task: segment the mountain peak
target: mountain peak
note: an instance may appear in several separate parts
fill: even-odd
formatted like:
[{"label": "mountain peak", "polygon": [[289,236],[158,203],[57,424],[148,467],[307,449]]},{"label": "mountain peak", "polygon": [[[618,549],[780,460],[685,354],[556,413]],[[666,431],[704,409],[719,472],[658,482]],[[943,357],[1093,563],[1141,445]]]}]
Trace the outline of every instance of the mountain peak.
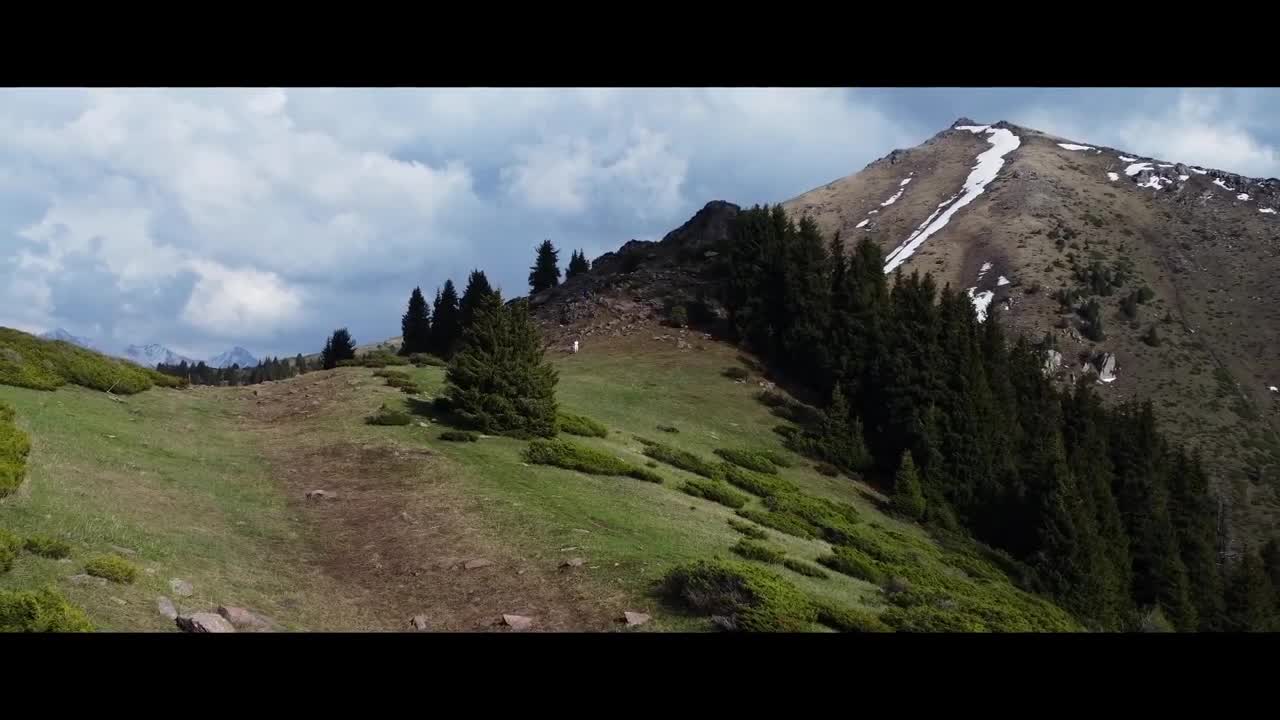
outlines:
[{"label": "mountain peak", "polygon": [[259,360],[243,347],[236,346],[229,350],[211,358],[208,364],[212,367],[217,368],[223,368],[238,365],[241,367],[249,367],[257,365]]}]

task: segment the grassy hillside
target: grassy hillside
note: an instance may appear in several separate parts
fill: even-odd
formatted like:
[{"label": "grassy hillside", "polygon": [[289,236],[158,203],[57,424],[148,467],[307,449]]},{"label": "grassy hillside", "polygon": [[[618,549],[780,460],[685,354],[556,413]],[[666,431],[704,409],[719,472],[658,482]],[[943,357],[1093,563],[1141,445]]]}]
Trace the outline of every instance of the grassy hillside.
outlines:
[{"label": "grassy hillside", "polygon": [[124,395],[139,393],[155,386],[173,387],[180,384],[178,379],[164,375],[150,368],[145,368],[61,341],[45,340],[17,330],[0,327],[0,384],[42,390],[52,390],[68,384]]},{"label": "grassy hillside", "polygon": [[[759,591],[767,628],[790,619],[796,597],[804,600],[794,619],[802,629],[818,631],[869,624],[878,616],[898,629],[1049,630],[1075,627],[1060,610],[1015,589],[991,559],[962,544],[938,545],[918,527],[881,514],[879,492],[845,477],[829,478],[785,450],[773,428],[782,422],[756,400],[756,382],[736,383],[721,374],[738,361],[725,345],[684,351],[623,339],[557,358],[561,410],[603,423],[606,437],[561,436],[660,475],[664,483],[582,473],[525,462],[523,441],[499,437],[451,443],[426,399],[442,387],[444,368],[406,368],[424,395],[408,396],[364,368],[344,368],[250,388],[200,388],[142,393],[122,403],[84,388],[70,387],[51,393],[0,385],[0,400],[15,407],[18,426],[32,437],[28,480],[0,505],[0,526],[23,538],[41,536],[70,543],[70,557],[60,560],[26,551],[0,580],[0,591],[55,586],[104,630],[172,630],[172,622],[156,611],[156,597],[167,596],[184,612],[240,604],[289,629],[404,629],[410,617],[426,613],[433,629],[470,630],[492,628],[504,612],[529,615],[541,630],[614,629],[624,610],[650,613],[654,619],[641,630],[710,629],[709,611],[661,597],[658,585],[677,567],[681,583],[711,582],[716,573],[689,574],[694,562],[714,560],[718,570],[749,567],[729,581]],[[850,505],[857,510],[848,543],[838,550],[824,540],[759,527],[725,505],[680,491],[698,476],[646,457],[643,438],[720,465],[717,449],[770,450],[790,460],[773,478],[798,487],[802,497]],[[70,580],[103,553],[120,555],[139,571],[131,584]],[[741,513],[783,527],[806,511],[736,491],[748,500]],[[403,406],[414,418],[408,426],[374,426],[364,421],[382,405]],[[191,582],[193,596],[174,595],[170,580]],[[746,531],[770,552],[741,544]],[[327,501],[305,497],[316,488],[332,495]]]}]

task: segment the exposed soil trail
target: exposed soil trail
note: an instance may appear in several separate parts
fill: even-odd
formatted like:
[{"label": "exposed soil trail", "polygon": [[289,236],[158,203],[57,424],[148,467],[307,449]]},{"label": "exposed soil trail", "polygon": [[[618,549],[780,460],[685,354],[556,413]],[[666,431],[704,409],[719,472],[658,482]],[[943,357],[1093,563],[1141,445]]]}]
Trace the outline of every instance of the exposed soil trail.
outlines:
[{"label": "exposed soil trail", "polygon": [[[481,518],[469,515],[474,504],[465,498],[464,473],[446,458],[427,449],[389,441],[361,443],[344,436],[339,424],[368,405],[376,385],[359,369],[309,373],[290,380],[237,389],[246,427],[261,443],[273,477],[287,495],[319,560],[319,570],[337,580],[379,624],[362,630],[409,630],[412,617],[426,614],[430,631],[501,630],[504,613],[533,617],[533,630],[554,631],[609,630],[623,608],[608,606],[580,576],[557,568],[553,560],[522,560],[520,548],[500,540]],[[323,489],[335,499],[307,499],[307,492]]]}]

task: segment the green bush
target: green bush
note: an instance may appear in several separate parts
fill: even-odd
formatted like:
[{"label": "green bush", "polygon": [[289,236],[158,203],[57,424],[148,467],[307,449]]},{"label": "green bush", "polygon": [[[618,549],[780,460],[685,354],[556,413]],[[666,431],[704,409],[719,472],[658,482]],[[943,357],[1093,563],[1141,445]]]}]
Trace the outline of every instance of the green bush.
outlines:
[{"label": "green bush", "polygon": [[791,439],[799,433],[800,429],[793,425],[778,425],[772,428],[773,432],[777,433],[785,439]]},{"label": "green bush", "polygon": [[372,376],[385,378],[389,381],[393,378],[402,379],[408,382],[409,378],[407,372],[401,370],[391,369],[379,369],[374,372]]},{"label": "green bush", "polygon": [[72,548],[69,543],[47,536],[31,536],[26,539],[24,547],[27,551],[40,556],[55,559],[61,559],[70,556]]},{"label": "green bush", "polygon": [[416,382],[403,373],[393,373],[395,374],[383,375],[387,386],[400,388],[399,387],[410,385],[416,386]]},{"label": "green bush", "polygon": [[731,517],[728,521],[729,525],[735,530],[749,538],[760,540],[766,540],[770,536],[764,530],[750,523],[741,521]]},{"label": "green bush", "polygon": [[872,559],[860,551],[845,547],[835,547],[831,555],[824,556],[818,559],[819,563],[837,572],[878,585],[883,585],[886,580],[886,575],[883,569]]},{"label": "green bush", "polygon": [[682,303],[672,307],[669,313],[669,322],[673,327],[682,328],[688,326],[688,315],[686,307]]},{"label": "green bush", "polygon": [[778,467],[785,468],[792,468],[795,464],[795,462],[782,453],[770,450],[754,451],[769,462]]},{"label": "green bush", "polygon": [[742,508],[748,502],[748,497],[717,480],[701,479],[687,480],[678,488],[687,494],[709,500],[734,509]]},{"label": "green bush", "polygon": [[418,367],[447,367],[447,362],[440,358],[433,355],[422,353],[413,353],[408,356],[409,362]]},{"label": "green bush", "polygon": [[773,546],[746,538],[742,538],[731,548],[733,552],[747,559],[772,564],[780,564],[784,558],[784,551]]},{"label": "green bush", "polygon": [[0,632],[91,632],[93,627],[82,610],[72,605],[54,590],[45,588],[37,591],[10,591],[0,590]]},{"label": "green bush", "polygon": [[830,477],[837,477],[840,473],[840,469],[828,462],[823,462],[815,465],[815,470],[822,475]]},{"label": "green bush", "polygon": [[679,566],[669,571],[662,581],[661,590],[668,600],[696,613],[722,618],[720,625],[724,629],[754,632],[803,632],[812,630],[817,620],[817,610],[813,602],[783,578],[765,569],[739,562],[715,560],[703,560]]},{"label": "green bush", "polygon": [[826,579],[830,576],[824,570],[817,566],[801,560],[793,558],[787,558],[783,560],[783,564],[786,568],[803,575],[820,579]]},{"label": "green bush", "polygon": [[439,436],[440,440],[455,442],[476,442],[480,439],[478,434],[470,431],[463,431],[449,430],[442,432]]},{"label": "green bush", "polygon": [[778,474],[778,469],[769,459],[761,453],[752,450],[717,448],[713,452],[725,460],[746,469],[769,474]]},{"label": "green bush", "polygon": [[401,392],[408,395],[417,395],[422,393],[423,391],[421,387],[415,383],[412,383],[399,386]]},{"label": "green bush", "polygon": [[809,496],[798,493],[781,493],[764,498],[765,505],[772,513],[789,517],[816,530],[817,535],[835,544],[842,544],[859,532],[854,526],[860,521],[857,509],[852,505]]},{"label": "green bush", "polygon": [[741,509],[736,512],[739,516],[756,523],[793,536],[805,539],[812,539],[817,537],[817,531],[807,524],[796,520],[792,517],[776,513],[750,509]]},{"label": "green bush", "polygon": [[0,383],[39,390],[53,390],[65,384],[73,384],[96,390],[107,391],[120,395],[136,394],[151,388],[158,382],[159,373],[153,369],[137,366],[127,361],[114,359],[63,341],[46,340],[9,328],[0,328]]},{"label": "green bush", "polygon": [[857,610],[840,606],[827,602],[817,603],[817,618],[819,622],[842,632],[893,632],[892,628],[875,615],[863,610]]},{"label": "green bush", "polygon": [[608,429],[602,424],[588,417],[569,413],[561,411],[557,413],[557,431],[580,436],[605,438],[608,434]]},{"label": "green bush", "polygon": [[689,452],[657,443],[650,442],[643,453],[654,459],[684,470],[709,478],[717,478],[716,469],[714,465]]},{"label": "green bush", "polygon": [[[384,368],[390,366],[406,366],[410,365],[410,361],[407,357],[401,356],[385,351],[376,351],[365,354],[361,357],[351,360],[352,364],[368,368]],[[339,366],[343,365],[340,361]]]},{"label": "green bush", "polygon": [[106,554],[92,558],[85,566],[85,572],[90,575],[107,579],[112,582],[123,584],[131,584],[137,576],[137,568],[122,557],[112,554]]},{"label": "green bush", "polygon": [[0,528],[0,573],[5,573],[12,569],[13,563],[17,556],[22,544],[21,540],[15,535],[6,530]]},{"label": "green bush", "polygon": [[750,377],[750,373],[746,369],[739,367],[728,367],[722,373],[722,375],[733,380],[746,380]]},{"label": "green bush", "polygon": [[967,633],[986,632],[992,630],[978,618],[953,609],[927,604],[920,604],[907,607],[890,607],[880,616],[885,624],[901,632],[950,633]]},{"label": "green bush", "polygon": [[28,435],[16,426],[14,410],[0,401],[0,499],[16,491],[25,477],[26,463],[30,448]]},{"label": "green bush", "polygon": [[764,476],[725,462],[716,468],[720,476],[731,484],[754,495],[764,498],[779,494],[800,492],[799,487],[791,482],[776,476]]},{"label": "green bush", "polygon": [[[340,368],[349,367],[366,367],[363,360],[355,358],[348,358],[336,362],[336,367]],[[386,365],[384,364],[380,366],[375,364],[373,367],[382,367]]]},{"label": "green bush", "polygon": [[538,439],[530,442],[524,453],[525,461],[534,464],[549,465],[591,474],[610,476],[625,476],[656,483],[662,483],[662,477],[644,468],[638,467],[605,453],[560,439],[547,440]]},{"label": "green bush", "polygon": [[387,405],[383,405],[376,413],[366,418],[366,424],[385,426],[406,426],[412,423],[412,418],[408,413],[401,409],[393,408]]}]

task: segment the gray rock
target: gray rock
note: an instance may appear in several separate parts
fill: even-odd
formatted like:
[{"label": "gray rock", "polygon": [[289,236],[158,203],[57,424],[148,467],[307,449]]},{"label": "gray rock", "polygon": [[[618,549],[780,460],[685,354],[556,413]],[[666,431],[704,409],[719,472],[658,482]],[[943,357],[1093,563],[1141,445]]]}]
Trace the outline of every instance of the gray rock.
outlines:
[{"label": "gray rock", "polygon": [[333,500],[337,499],[336,493],[324,490],[318,489],[316,490],[308,491],[305,496],[307,500]]},{"label": "gray rock", "polygon": [[637,626],[645,624],[651,620],[651,616],[649,614],[627,611],[624,614],[624,622],[629,626]]},{"label": "gray rock", "polygon": [[111,597],[110,599],[117,604],[122,606],[128,604],[124,599],[117,597]]},{"label": "gray rock", "polygon": [[505,624],[513,629],[518,631],[529,629],[533,623],[533,619],[526,616],[511,614],[504,614],[502,617]]},{"label": "gray rock", "polygon": [[178,616],[175,621],[178,628],[185,632],[192,633],[233,633],[237,630],[224,618],[217,614],[204,612],[206,613],[196,613],[189,616]]},{"label": "gray rock", "polygon": [[1052,375],[1062,368],[1063,356],[1059,351],[1050,349],[1046,354],[1043,367],[1045,374]]},{"label": "gray rock", "polygon": [[174,578],[170,580],[170,586],[173,593],[181,597],[188,597],[192,596],[194,592],[192,584],[184,580]]},{"label": "gray rock", "polygon": [[417,631],[425,631],[429,629],[429,621],[427,615],[415,615],[410,621],[410,626]]},{"label": "gray rock", "polygon": [[1107,383],[1114,381],[1116,378],[1116,356],[1112,353],[1102,353],[1098,358],[1096,364],[1100,381]]},{"label": "gray rock", "polygon": [[270,628],[270,623],[245,608],[224,606],[219,606],[217,613],[238,630],[264,630]]},{"label": "gray rock", "polygon": [[176,620],[179,615],[172,601],[166,597],[162,596],[157,599],[157,609],[160,614],[170,620]]},{"label": "gray rock", "polygon": [[563,561],[559,564],[561,568],[575,568],[580,567],[585,564],[584,558],[574,557]]},{"label": "gray rock", "polygon": [[495,563],[486,559],[473,559],[464,563],[464,569],[471,570],[491,566]]},{"label": "gray rock", "polygon": [[101,587],[105,587],[107,583],[107,579],[84,574],[79,574],[68,577],[69,581],[75,584],[82,585],[95,585]]}]

